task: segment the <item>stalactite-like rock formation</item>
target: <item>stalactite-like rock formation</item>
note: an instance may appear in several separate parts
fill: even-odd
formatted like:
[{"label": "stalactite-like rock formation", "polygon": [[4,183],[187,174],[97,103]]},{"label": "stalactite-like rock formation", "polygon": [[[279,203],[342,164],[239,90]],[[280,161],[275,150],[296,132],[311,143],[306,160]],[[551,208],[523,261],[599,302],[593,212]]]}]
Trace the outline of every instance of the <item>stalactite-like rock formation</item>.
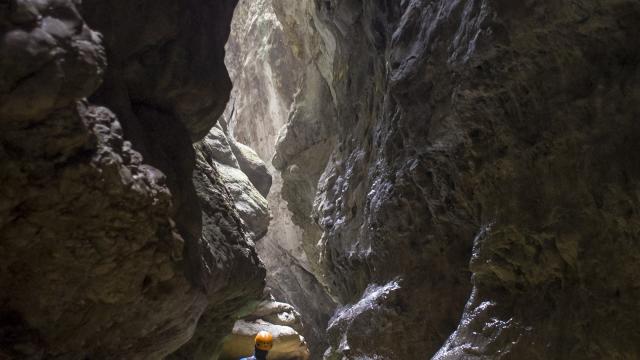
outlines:
[{"label": "stalactite-like rock formation", "polygon": [[550,359],[628,359],[640,357],[637,304],[640,298],[638,255],[640,164],[637,156],[640,132],[636,119],[640,109],[640,53],[634,44],[640,33],[640,3],[630,0],[564,2],[541,0],[525,2],[471,0],[465,1],[308,1],[279,1],[276,11],[291,45],[304,57],[305,78],[277,147],[274,163],[283,175],[282,193],[297,224],[305,230],[305,244],[317,270],[345,306],[329,322],[327,359],[362,358],[406,359],[437,354],[437,359]]},{"label": "stalactite-like rock formation", "polygon": [[0,2],[0,252],[0,357],[23,359],[61,358],[68,359],[159,359],[173,352],[196,334],[183,353],[210,355],[223,335],[230,331],[238,311],[262,295],[264,271],[232,205],[232,199],[215,171],[196,164],[191,142],[204,136],[223,110],[231,87],[222,59],[235,1],[130,1],[12,0]]}]

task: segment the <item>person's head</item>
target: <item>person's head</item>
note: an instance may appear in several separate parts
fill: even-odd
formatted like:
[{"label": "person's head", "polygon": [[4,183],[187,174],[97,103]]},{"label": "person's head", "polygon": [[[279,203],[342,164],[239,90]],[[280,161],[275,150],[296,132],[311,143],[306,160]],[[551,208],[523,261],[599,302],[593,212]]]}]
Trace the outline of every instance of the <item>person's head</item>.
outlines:
[{"label": "person's head", "polygon": [[261,331],[256,335],[255,340],[255,348],[266,352],[270,351],[273,346],[273,338],[272,334],[266,331]]}]

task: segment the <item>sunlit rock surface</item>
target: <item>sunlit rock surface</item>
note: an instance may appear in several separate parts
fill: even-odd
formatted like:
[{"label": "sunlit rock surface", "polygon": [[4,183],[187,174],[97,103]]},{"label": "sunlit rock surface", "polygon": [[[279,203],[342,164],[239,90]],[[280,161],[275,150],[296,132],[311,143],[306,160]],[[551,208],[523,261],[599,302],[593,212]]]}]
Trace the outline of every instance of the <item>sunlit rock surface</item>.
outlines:
[{"label": "sunlit rock surface", "polygon": [[[230,206],[236,210],[249,240],[257,243],[267,233],[270,217],[267,201],[261,193],[269,193],[271,178],[266,166],[257,156],[251,148],[239,143],[229,134],[224,116],[204,139],[195,146],[198,175],[195,179],[196,186],[206,194],[213,194],[219,196],[220,184],[224,184],[223,190],[230,198]],[[306,360],[309,356],[308,346],[300,334],[303,328],[299,314],[290,304],[276,302],[272,299],[261,303],[248,315],[249,307],[245,309],[245,313],[237,313],[236,316],[242,315],[242,319],[235,322],[232,334],[220,331],[221,325],[233,321],[234,317],[224,318],[216,317],[208,318],[206,312],[200,320],[207,319],[208,326],[199,325],[198,330],[202,330],[189,345],[180,351],[181,359],[209,359],[219,354],[221,359],[236,359],[252,354],[255,334],[263,330],[270,331],[275,337],[275,347],[270,353],[269,359],[296,360]],[[227,273],[228,278],[245,279],[242,275],[243,269],[235,269],[240,273]],[[203,205],[205,209],[212,208],[208,203],[217,204],[221,202],[209,197]],[[233,229],[219,229],[226,232],[222,238],[230,238]],[[215,347],[220,339],[226,338],[222,349]],[[255,184],[263,185],[262,191],[257,190]],[[248,270],[252,269],[251,264],[243,264]],[[242,283],[234,285],[242,290]],[[183,351],[190,347],[190,352]],[[211,179],[219,179],[217,183]],[[249,174],[244,173],[246,168]]]},{"label": "sunlit rock surface", "polygon": [[[640,3],[630,0],[567,2],[540,0],[518,3],[507,1],[354,1],[277,1],[276,11],[290,46],[302,55],[305,72],[273,161],[284,179],[282,193],[297,225],[305,230],[304,242],[314,269],[344,306],[329,329],[328,359],[406,359],[435,356],[439,359],[630,359],[640,357],[637,307],[640,300],[639,213],[640,129],[636,120],[640,104],[639,49],[633,45],[640,34]],[[398,287],[365,312],[357,309],[373,286],[387,284],[399,278]]]},{"label": "sunlit rock surface", "polygon": [[254,241],[266,232],[269,216],[266,201],[252,185],[244,173],[238,169],[238,164],[228,139],[222,127],[223,123],[218,123],[203,140],[195,144],[196,166],[193,179],[203,211],[203,230],[201,242],[211,254],[203,254],[208,261],[206,271],[209,276],[215,278],[214,287],[208,291],[218,297],[211,296],[208,307],[200,318],[194,335],[187,344],[169,357],[169,359],[206,360],[217,357],[221,353],[222,340],[231,332],[236,319],[247,315],[256,305],[261,295],[265,273],[254,251]]},{"label": "sunlit rock surface", "polygon": [[196,163],[191,141],[201,139],[214,124],[226,104],[231,85],[223,63],[224,47],[235,1],[88,1],[13,0],[0,2],[0,240],[0,359],[162,359],[197,334],[184,353],[196,360],[194,348],[208,352],[232,328],[234,316],[262,294],[264,271],[218,174]]},{"label": "sunlit rock surface", "polygon": [[[300,313],[304,326],[302,333],[310,346],[312,359],[319,359],[327,346],[325,331],[328,321],[335,307],[334,303],[319,280],[307,255],[303,240],[303,230],[292,223],[292,215],[281,196],[282,178],[271,164],[278,135],[288,119],[290,107],[306,72],[301,54],[286,41],[285,30],[276,15],[272,0],[241,0],[237,6],[227,49],[226,61],[234,86],[227,112],[230,132],[237,140],[255,150],[259,158],[264,160],[273,176],[273,184],[267,198],[272,217],[267,235],[255,245],[267,269],[267,283],[276,299],[292,304]],[[252,181],[258,189],[264,181],[258,179]],[[250,173],[238,158],[242,169],[251,178]],[[316,164],[322,166],[322,160]]]},{"label": "sunlit rock surface", "polygon": [[303,328],[300,315],[291,305],[270,300],[266,300],[260,304],[252,314],[239,321],[234,325],[233,332],[225,341],[220,360],[236,360],[253,354],[255,336],[260,331],[268,331],[273,335],[274,341],[273,348],[269,351],[268,360],[309,360],[309,353],[308,346],[304,338],[300,334]]},{"label": "sunlit rock surface", "polygon": [[[264,163],[256,156],[253,150],[242,144],[238,143],[226,133],[224,119],[221,120],[197,146],[198,155],[209,162],[216,170],[234,202],[234,206],[246,226],[252,240],[256,241],[262,238],[266,233],[269,225],[270,217],[267,201],[261,192],[269,192],[269,184],[271,177]],[[247,164],[251,162],[250,173],[254,179],[261,179],[263,191],[259,191],[254,184],[255,180],[251,180],[241,167],[241,163]]]},{"label": "sunlit rock surface", "polygon": [[253,149],[241,143],[235,141],[231,144],[240,168],[247,176],[253,185],[263,197],[267,197],[269,193],[272,183],[272,177],[268,168],[264,162]]}]

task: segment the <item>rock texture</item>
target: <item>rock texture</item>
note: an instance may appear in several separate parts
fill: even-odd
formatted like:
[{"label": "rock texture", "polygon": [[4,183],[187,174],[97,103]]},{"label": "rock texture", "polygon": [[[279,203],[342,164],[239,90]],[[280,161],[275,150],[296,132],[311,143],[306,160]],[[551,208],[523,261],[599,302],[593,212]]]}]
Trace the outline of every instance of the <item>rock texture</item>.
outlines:
[{"label": "rock texture", "polygon": [[[258,248],[270,273],[266,281],[277,298],[297,306],[312,358],[343,359],[618,359],[640,359],[640,244],[640,159],[640,69],[640,3],[636,0],[533,0],[517,3],[506,0],[245,0],[237,14],[229,47],[231,74],[237,86],[229,110],[229,130],[222,124],[201,142],[227,104],[231,83],[224,68],[224,50],[235,0],[0,0],[0,297],[0,359],[212,359],[223,351],[219,342],[241,315],[236,335],[283,320],[272,313],[251,315],[263,293],[264,273],[252,242],[267,232]],[[276,172],[268,198],[273,219],[269,233],[264,197],[269,191],[269,164],[263,166],[256,158],[272,159]],[[234,137],[257,150],[255,154],[230,140]],[[288,333],[297,346],[300,334]]]},{"label": "rock texture", "polygon": [[[195,146],[197,157],[197,172],[206,176],[204,182],[196,177],[196,184],[214,185],[215,181],[206,178],[211,176],[224,186],[232,200],[232,207],[236,209],[251,241],[259,241],[267,233],[270,217],[267,201],[262,194],[269,194],[271,178],[266,166],[251,148],[238,142],[230,135],[226,122],[226,117],[222,117],[217,124],[202,141]],[[270,331],[274,335],[275,345],[269,356],[270,359],[295,360],[306,360],[309,356],[309,350],[303,337],[299,334],[303,329],[299,314],[291,305],[274,301],[272,297],[266,296],[271,299],[261,302],[252,313],[235,322],[232,332],[226,339],[221,350],[217,347],[218,343],[212,339],[223,339],[228,333],[219,331],[221,323],[232,321],[233,317],[226,319],[214,318],[207,326],[198,328],[203,329],[201,339],[192,342],[198,349],[189,353],[181,351],[185,359],[201,358],[208,359],[219,354],[221,359],[235,359],[252,355],[255,335],[262,330]],[[233,231],[213,238],[234,238],[229,236]],[[221,202],[208,199],[204,204],[216,204]],[[233,273],[230,277],[242,279],[246,277]],[[204,194],[216,192],[207,189]],[[252,269],[246,263],[243,268]],[[257,186],[262,186],[262,191],[257,190]]]},{"label": "rock texture", "polygon": [[218,173],[199,162],[197,170],[191,142],[207,133],[225,106],[231,85],[222,60],[235,1],[85,1],[13,0],[0,3],[0,212],[0,357],[22,359],[157,359],[168,355],[197,334],[185,351],[194,360],[195,349],[209,353],[221,336],[231,330],[233,319],[243,307],[262,294],[264,272]]},{"label": "rock texture", "polygon": [[269,360],[309,360],[309,350],[304,338],[300,334],[303,328],[299,313],[289,304],[276,302],[271,299],[262,302],[250,316],[236,322],[232,333],[225,341],[220,359],[225,360],[234,360],[252,355],[254,348],[254,338],[259,331],[269,331],[274,337],[273,347],[268,356]]},{"label": "rock texture", "polygon": [[[227,111],[229,130],[233,137],[255,149],[258,157],[266,161],[268,169],[273,175],[273,185],[267,198],[272,216],[267,235],[255,245],[267,269],[267,284],[276,299],[292,304],[300,313],[304,326],[302,333],[308,342],[313,360],[320,358],[327,344],[324,330],[335,307],[334,302],[314,273],[313,263],[309,261],[302,240],[304,231],[292,222],[292,215],[281,196],[282,178],[269,161],[275,153],[275,145],[280,131],[287,122],[289,111],[295,95],[299,90],[305,72],[304,59],[301,53],[286,40],[286,30],[280,22],[273,7],[280,2],[269,0],[241,0],[236,9],[227,48],[226,61],[234,86]],[[258,179],[254,183],[258,189],[263,181]],[[251,173],[240,161],[241,167],[247,174]]]},{"label": "rock texture", "polygon": [[204,360],[216,358],[222,350],[222,340],[232,331],[235,321],[251,312],[260,297],[265,273],[254,251],[254,241],[265,233],[269,220],[269,215],[266,201],[251,184],[245,174],[241,172],[230,144],[222,128],[220,121],[203,140],[194,145],[196,156],[196,166],[193,179],[203,212],[202,218],[203,230],[200,242],[206,251],[195,249],[206,261],[206,273],[214,287],[207,290],[210,295],[208,307],[199,319],[195,333],[188,343],[167,359]]},{"label": "rock texture", "polygon": [[[253,183],[261,184],[264,192],[269,193],[269,185],[271,177],[264,164],[248,146],[238,143],[224,132],[224,119],[220,119],[222,123],[217,124],[199,145],[199,156],[208,160],[212,168],[216,169],[222,182],[230,193],[236,210],[245,224],[250,236],[253,241],[259,240],[267,233],[270,217],[267,201]],[[240,164],[251,164],[244,167],[249,169],[250,178],[242,169]]]},{"label": "rock texture", "polygon": [[640,300],[638,257],[639,165],[637,156],[640,132],[636,119],[640,109],[640,54],[634,44],[639,34],[640,3],[630,0],[560,2],[543,0],[520,2],[475,0],[449,1],[408,0],[404,1],[279,1],[276,10],[290,46],[300,52],[305,72],[273,161],[283,177],[282,193],[297,225],[306,230],[303,240],[314,269],[344,305],[330,322],[327,359],[404,359],[435,356],[439,359],[630,359],[640,357],[637,307]]}]

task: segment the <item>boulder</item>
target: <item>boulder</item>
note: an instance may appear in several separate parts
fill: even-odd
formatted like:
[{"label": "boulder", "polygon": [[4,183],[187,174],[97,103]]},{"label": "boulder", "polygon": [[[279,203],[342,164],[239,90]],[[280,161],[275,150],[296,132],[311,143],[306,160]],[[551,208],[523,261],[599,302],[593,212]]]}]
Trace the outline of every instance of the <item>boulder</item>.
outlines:
[{"label": "boulder", "polygon": [[[235,208],[250,234],[250,238],[255,241],[260,239],[266,234],[270,220],[270,215],[267,201],[242,169],[240,164],[247,161],[240,158],[235,154],[244,156],[253,152],[245,146],[243,152],[234,152],[239,146],[224,129],[224,118],[221,123],[217,124],[197,146],[204,160],[210,163],[211,167],[215,167],[217,173],[232,197]],[[252,160],[255,166],[261,166],[265,171],[266,176],[270,178],[264,164],[255,156]]]},{"label": "boulder", "polygon": [[236,322],[233,329],[233,333],[225,340],[221,356],[221,360],[230,360],[252,355],[254,347],[254,338],[259,331],[268,331],[273,335],[274,345],[268,356],[268,360],[308,360],[310,354],[304,338],[300,334],[302,327],[299,313],[290,305],[270,300],[262,302],[252,314]]},{"label": "boulder", "polygon": [[261,195],[266,198],[272,185],[272,177],[263,160],[259,157],[255,151],[248,146],[235,141],[232,144],[233,151],[239,164],[240,169],[244,172]]}]

